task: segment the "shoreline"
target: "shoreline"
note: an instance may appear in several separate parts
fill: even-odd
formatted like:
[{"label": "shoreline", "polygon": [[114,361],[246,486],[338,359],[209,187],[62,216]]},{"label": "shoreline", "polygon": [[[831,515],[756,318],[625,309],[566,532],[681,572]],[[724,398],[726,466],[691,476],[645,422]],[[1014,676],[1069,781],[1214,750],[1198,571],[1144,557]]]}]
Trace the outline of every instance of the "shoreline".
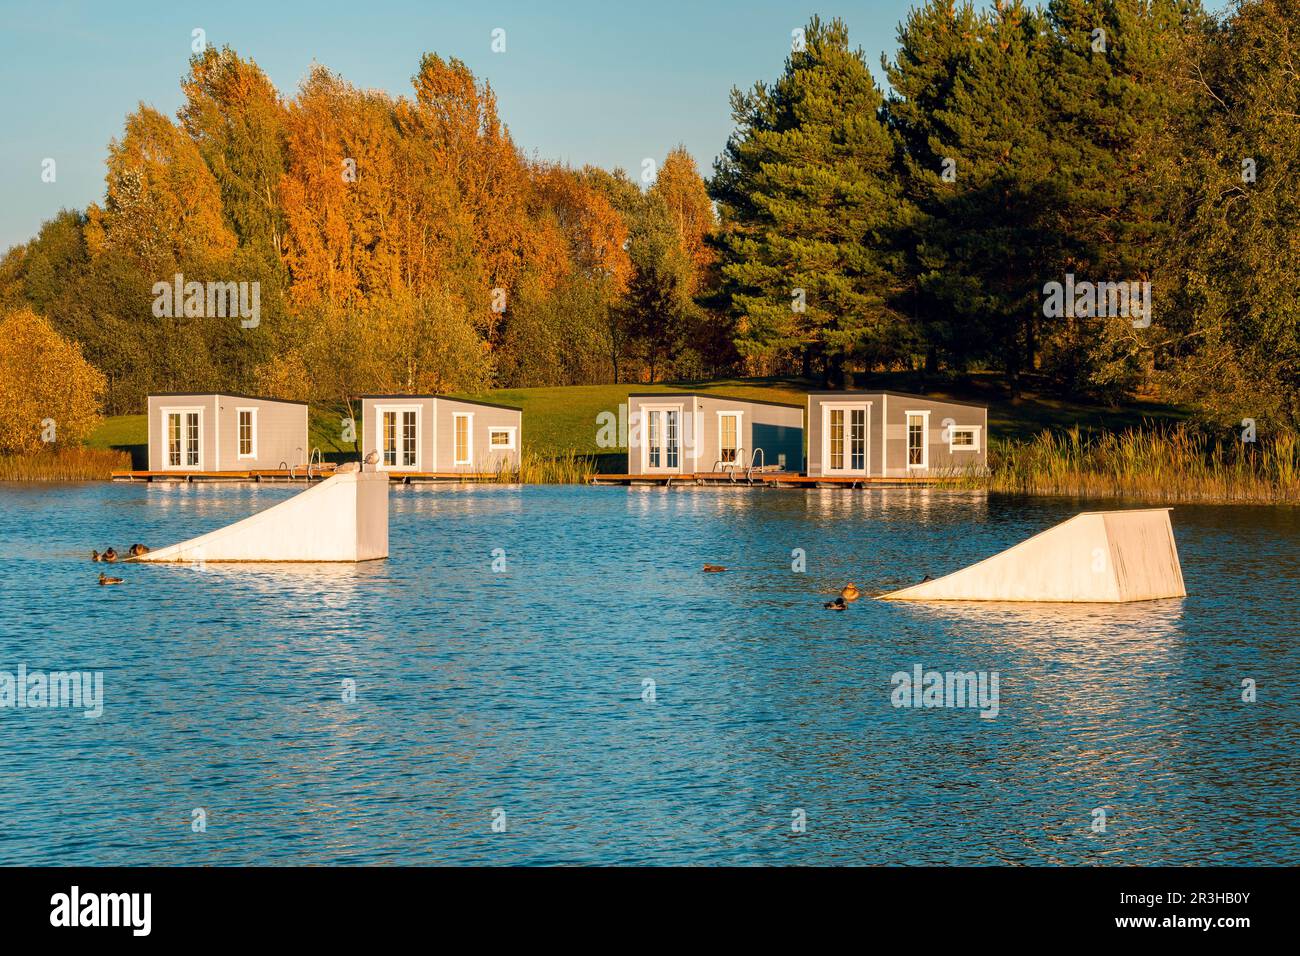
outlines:
[{"label": "shoreline", "polygon": [[[673,490],[710,488],[784,492],[838,490],[855,493],[879,489],[896,490],[902,488],[979,493],[1004,497],[1051,498],[1122,502],[1138,505],[1275,506],[1300,506],[1300,495],[1285,492],[1270,496],[1249,493],[1227,494],[1189,489],[1175,493],[1155,494],[1133,489],[1091,490],[1085,483],[1029,488],[1007,486],[994,477],[953,481],[919,482],[911,485],[868,482],[857,486],[847,485],[837,488],[808,481],[801,486],[769,483],[751,486],[742,482],[735,483],[686,480],[667,486]],[[66,476],[0,477],[0,487],[107,483],[185,485],[269,484],[278,486],[292,484],[311,485],[305,480],[290,482],[281,480],[261,482],[255,479],[233,478],[168,479],[155,482],[117,479],[100,475],[70,477]],[[484,486],[488,487],[551,486],[629,487],[626,483],[600,482],[598,472],[579,480],[545,481],[492,478],[465,481],[452,478],[412,482],[408,484],[423,486]],[[406,486],[406,482],[392,481],[394,487]]]}]

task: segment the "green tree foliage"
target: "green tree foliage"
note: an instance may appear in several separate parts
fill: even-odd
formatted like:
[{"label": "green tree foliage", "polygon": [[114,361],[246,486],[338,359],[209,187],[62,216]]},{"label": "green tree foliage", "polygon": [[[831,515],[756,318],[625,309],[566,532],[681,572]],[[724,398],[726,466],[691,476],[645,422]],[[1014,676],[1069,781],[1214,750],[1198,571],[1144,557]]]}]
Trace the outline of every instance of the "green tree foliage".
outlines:
[{"label": "green tree foliage", "polygon": [[869,367],[887,362],[898,356],[905,333],[891,300],[901,287],[901,262],[890,237],[908,218],[895,165],[892,138],[879,117],[883,99],[860,50],[851,50],[844,22],[813,19],[805,30],[805,48],[790,53],[781,76],[772,84],[760,82],[747,92],[732,90],[732,108],[736,129],[716,165],[710,191],[721,208],[722,279],[740,322],[737,343],[742,354],[774,368],[794,357],[819,362],[830,379],[841,379],[848,361],[860,360]]},{"label": "green tree foliage", "polygon": [[[190,61],[177,123],[142,104],[109,148],[104,202],[59,213],[0,260],[0,309],[35,313],[100,372],[106,411],[138,411],[148,391],[269,389],[292,397],[342,402],[357,392],[675,380],[739,371],[818,374],[837,385],[877,368],[1001,369],[1013,394],[1023,383],[1112,399],[1159,387],[1226,424],[1254,417],[1263,429],[1300,426],[1300,326],[1292,264],[1300,230],[1296,61],[1300,0],[1239,0],[1213,17],[1195,0],[921,0],[900,25],[884,98],[842,21],[813,19],[774,80],[731,93],[735,127],[706,185],[684,147],[670,150],[651,189],[615,172],[527,160],[512,140],[491,88],[458,59],[424,55],[406,97],[357,88],[320,66],[291,97],[282,97],[254,62],[229,49],[205,50]],[[258,282],[262,316],[254,329],[228,319],[153,315],[153,286],[178,272],[189,280]],[[1149,328],[1117,316],[1046,313],[1043,287],[1068,275],[1085,282],[1151,282],[1154,308]]]},{"label": "green tree foliage", "polygon": [[683,364],[683,354],[691,350],[691,332],[703,319],[702,311],[692,299],[694,271],[690,256],[673,221],[672,211],[659,195],[652,192],[644,197],[629,237],[629,247],[633,273],[624,309],[625,322],[631,336],[640,343],[640,357],[652,383],[672,361]]},{"label": "green tree foliage", "polygon": [[613,304],[604,278],[582,275],[566,277],[553,293],[538,288],[534,280],[527,283],[515,297],[513,307],[509,310],[499,351],[497,372],[501,383],[511,387],[531,387],[606,383],[614,380]]},{"label": "green tree foliage", "polygon": [[[1194,91],[1184,75],[1189,44],[1206,21],[1198,3],[1185,0],[1052,0],[1046,11],[1054,42],[1043,88],[1053,133],[1050,141],[1053,176],[1059,185],[1055,230],[1064,240],[1059,271],[1094,281],[1137,281],[1153,283],[1157,309],[1164,305],[1169,286],[1160,269],[1161,249],[1176,234],[1172,222],[1186,201],[1183,171],[1185,146],[1200,126]],[[1141,331],[1123,317],[1076,317],[1044,332],[1043,368],[1064,387],[1075,391],[1121,394],[1142,383],[1159,329]]]},{"label": "green tree foliage", "polygon": [[955,158],[946,154],[944,144],[955,142],[955,135],[944,121],[959,77],[965,74],[982,35],[982,25],[971,3],[954,4],[952,0],[929,0],[910,11],[898,32],[898,50],[893,60],[881,59],[891,90],[885,106],[886,121],[896,137],[903,191],[918,213],[911,231],[912,241],[904,242],[906,288],[901,300],[903,310],[913,318],[926,350],[926,371],[937,371],[941,360],[956,368],[982,356],[970,317],[953,312],[930,274],[943,262],[931,248],[943,246],[948,229],[943,220],[944,204],[953,196],[952,178],[956,175]]},{"label": "green tree foliage", "polygon": [[1018,391],[1021,375],[1030,365],[1043,280],[1054,275],[1060,237],[1052,211],[1059,202],[1050,156],[1050,116],[1042,94],[1051,48],[1042,13],[1014,0],[988,13],[977,23],[972,47],[945,102],[936,109],[937,130],[928,147],[947,164],[946,192],[938,191],[918,235],[919,288],[950,315],[946,350],[990,360],[1002,367],[1013,395]]},{"label": "green tree foliage", "polygon": [[1229,21],[1203,35],[1192,54],[1189,72],[1208,109],[1208,119],[1195,140],[1186,143],[1194,194],[1170,244],[1175,296],[1161,319],[1171,340],[1162,361],[1162,379],[1181,397],[1198,402],[1218,421],[1239,427],[1242,418],[1256,419],[1260,431],[1300,428],[1300,303],[1296,295],[1296,259],[1300,244],[1300,88],[1296,72],[1300,27],[1300,4],[1295,0],[1243,0],[1234,5]]},{"label": "green tree foliage", "polygon": [[284,217],[277,192],[285,169],[285,109],[277,91],[254,61],[241,59],[232,49],[208,47],[191,58],[190,71],[180,84],[187,100],[179,112],[181,127],[198,148],[220,188],[224,211],[242,246],[251,249],[278,266],[283,253]]}]

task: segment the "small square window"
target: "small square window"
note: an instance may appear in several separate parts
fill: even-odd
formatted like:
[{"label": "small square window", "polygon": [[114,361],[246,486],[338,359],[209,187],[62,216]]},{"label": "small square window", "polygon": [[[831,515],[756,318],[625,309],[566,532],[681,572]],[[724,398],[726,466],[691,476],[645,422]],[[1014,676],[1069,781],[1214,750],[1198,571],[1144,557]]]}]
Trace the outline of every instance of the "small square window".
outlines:
[{"label": "small square window", "polygon": [[512,428],[489,428],[489,445],[492,450],[513,450],[515,447],[515,430]]},{"label": "small square window", "polygon": [[951,451],[979,451],[979,428],[972,426],[950,426],[949,445]]}]

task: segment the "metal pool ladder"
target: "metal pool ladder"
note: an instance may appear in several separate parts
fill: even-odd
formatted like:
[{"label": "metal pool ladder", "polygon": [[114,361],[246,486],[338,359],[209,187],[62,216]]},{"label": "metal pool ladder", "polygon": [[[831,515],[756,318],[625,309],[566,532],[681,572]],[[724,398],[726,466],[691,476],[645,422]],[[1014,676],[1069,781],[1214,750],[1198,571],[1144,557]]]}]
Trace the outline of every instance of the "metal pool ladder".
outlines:
[{"label": "metal pool ladder", "polygon": [[733,459],[729,462],[722,459],[716,460],[711,471],[716,474],[720,474],[729,475],[731,483],[735,483],[736,479],[735,474],[738,467],[743,459],[744,448],[740,447],[735,450]]}]

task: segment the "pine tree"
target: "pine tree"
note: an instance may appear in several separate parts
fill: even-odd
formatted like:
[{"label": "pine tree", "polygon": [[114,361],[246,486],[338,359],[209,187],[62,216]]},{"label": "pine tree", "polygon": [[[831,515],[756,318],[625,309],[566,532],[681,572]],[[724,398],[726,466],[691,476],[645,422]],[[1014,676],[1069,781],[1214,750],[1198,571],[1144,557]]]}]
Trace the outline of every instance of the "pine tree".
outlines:
[{"label": "pine tree", "polygon": [[1012,397],[1019,395],[1022,375],[1029,367],[1040,308],[1039,288],[1054,269],[1060,238],[1053,209],[1058,204],[1049,147],[1048,108],[1042,92],[1050,49],[1042,14],[1016,0],[1010,0],[980,17],[978,41],[956,79],[947,107],[936,110],[932,150],[953,162],[949,194],[934,205],[918,244],[919,288],[949,310],[954,331],[951,345],[973,359],[987,357],[1003,367]]},{"label": "pine tree", "polygon": [[[1196,134],[1197,118],[1189,84],[1184,75],[1188,37],[1201,28],[1205,18],[1197,0],[1052,0],[1046,12],[1055,41],[1045,87],[1053,133],[1050,143],[1053,167],[1059,184],[1058,229],[1064,240],[1058,281],[1068,272],[1090,281],[1152,282],[1158,308],[1168,290],[1159,271],[1159,252],[1185,199],[1182,169],[1187,138]],[[1043,369],[1070,390],[1120,395],[1138,385],[1161,327],[1138,329],[1130,318],[1074,316],[1048,330]]]},{"label": "pine tree", "polygon": [[886,105],[887,123],[898,140],[903,187],[907,198],[916,208],[918,216],[912,228],[913,241],[905,243],[908,283],[903,308],[915,317],[926,351],[926,371],[937,371],[941,357],[952,365],[961,365],[973,350],[963,338],[964,323],[954,321],[954,312],[920,280],[928,265],[916,254],[942,242],[944,205],[953,193],[952,182],[956,172],[952,157],[944,155],[941,144],[955,139],[941,118],[952,106],[953,93],[959,76],[966,70],[980,39],[980,21],[971,3],[951,0],[930,0],[911,10],[898,32],[899,48],[892,61],[881,58],[891,89]]},{"label": "pine tree", "polygon": [[847,384],[848,364],[857,360],[869,366],[885,364],[906,351],[904,329],[891,301],[899,290],[901,266],[892,238],[907,216],[893,162],[893,143],[879,116],[883,100],[860,50],[850,50],[847,27],[838,19],[825,24],[814,16],[805,31],[804,49],[792,51],[778,80],[770,85],[759,81],[748,93],[733,89],[732,107],[736,128],[716,166],[710,192],[719,205],[722,219],[721,245],[723,286],[739,321],[737,345],[742,355],[771,367],[785,366],[795,356],[803,357],[805,372],[817,360],[827,381]]}]

